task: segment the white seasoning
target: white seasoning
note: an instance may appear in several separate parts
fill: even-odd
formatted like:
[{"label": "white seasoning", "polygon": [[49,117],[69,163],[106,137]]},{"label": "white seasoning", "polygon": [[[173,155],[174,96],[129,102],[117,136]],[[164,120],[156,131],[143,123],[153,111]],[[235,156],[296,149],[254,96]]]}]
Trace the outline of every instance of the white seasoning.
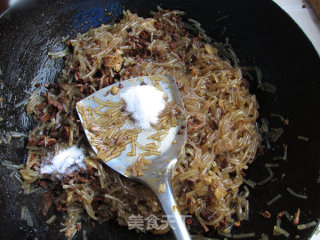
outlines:
[{"label": "white seasoning", "polygon": [[43,165],[40,170],[41,174],[50,174],[54,173],[62,175],[65,174],[69,174],[81,168],[86,169],[86,166],[84,162],[85,157],[83,149],[78,148],[76,145],[69,148],[62,150],[51,160],[48,159]]},{"label": "white seasoning", "polygon": [[165,107],[164,94],[163,92],[157,89],[153,86],[147,85],[140,85],[138,86],[130,87],[122,92],[120,96],[126,103],[126,110],[131,113],[133,118],[136,122],[137,126],[143,129],[147,129],[151,128],[151,124],[156,124],[158,121],[158,116]]}]

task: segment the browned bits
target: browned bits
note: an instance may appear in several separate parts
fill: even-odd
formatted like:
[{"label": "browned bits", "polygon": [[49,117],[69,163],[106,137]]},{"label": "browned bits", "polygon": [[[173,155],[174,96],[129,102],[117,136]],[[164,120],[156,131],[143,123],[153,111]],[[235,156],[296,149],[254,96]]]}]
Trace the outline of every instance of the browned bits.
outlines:
[{"label": "browned bits", "polygon": [[190,191],[192,184],[192,182],[190,180],[186,179],[182,184],[181,188],[182,192],[185,192]]},{"label": "browned bits", "polygon": [[205,232],[208,232],[209,230],[209,229],[205,224],[200,221],[200,223]]},{"label": "browned bits", "polygon": [[260,156],[264,154],[264,148],[262,146],[258,148],[257,156]]},{"label": "browned bits", "polygon": [[88,183],[91,181],[89,179],[82,177],[79,176],[78,179],[79,181],[84,183]]},{"label": "browned bits", "polygon": [[43,122],[50,120],[52,116],[47,112],[47,113],[42,114],[39,118],[40,121]]},{"label": "browned bits", "polygon": [[73,224],[72,226],[65,231],[65,236],[66,238],[70,238],[73,234],[76,228]]},{"label": "browned bits", "polygon": [[248,80],[244,78],[243,79],[243,86],[247,89],[251,88],[250,87],[250,84]]},{"label": "browned bits", "polygon": [[48,188],[48,183],[46,181],[42,180],[39,181],[39,186],[40,186],[46,189]]},{"label": "browned bits", "polygon": [[200,213],[200,214],[203,219],[208,222],[209,222],[213,221],[216,217],[216,212],[212,212],[207,210],[203,211]]},{"label": "browned bits", "polygon": [[[141,39],[137,39],[144,43],[145,41],[149,41],[151,36],[150,33],[144,30],[144,31],[141,32],[139,36],[140,38]],[[144,41],[141,40],[146,40]]]},{"label": "browned bits", "polygon": [[235,221],[234,226],[236,227],[240,227],[241,223],[240,221]]},{"label": "browned bits", "polygon": [[81,230],[81,225],[82,227],[81,222],[79,222],[76,224],[76,228],[78,232]]},{"label": "browned bits", "polygon": [[56,210],[57,212],[61,212],[62,210],[62,205],[58,203],[54,203],[56,204]]},{"label": "browned bits", "polygon": [[265,210],[265,211],[260,213],[262,216],[268,219],[271,218],[271,213],[269,211]]},{"label": "browned bits", "polygon": [[220,163],[220,165],[222,168],[226,168],[228,165],[228,161],[224,158]]},{"label": "browned bits", "polygon": [[278,213],[277,218],[282,218],[284,216],[285,212],[286,211],[281,211],[283,212]]},{"label": "browned bits", "polygon": [[300,211],[301,213],[300,209],[299,207],[294,215],[293,225],[294,223],[294,225],[298,225],[299,224],[300,216]]},{"label": "browned bits", "polygon": [[218,124],[212,119],[211,119],[208,124],[209,126],[212,130],[217,130],[218,128]]},{"label": "browned bits", "polygon": [[110,91],[107,91],[104,95],[104,96],[108,96],[110,93]]},{"label": "browned bits", "polygon": [[68,126],[64,126],[63,129],[64,129],[63,133],[67,139],[68,137],[69,139],[70,133],[70,128]]},{"label": "browned bits", "polygon": [[65,110],[64,109],[61,103],[55,100],[49,100],[49,102],[48,103],[56,107],[60,113],[61,112]]},{"label": "browned bits", "polygon": [[76,72],[74,75],[75,80],[78,81],[79,79],[79,72]]},{"label": "browned bits", "polygon": [[43,216],[46,216],[48,211],[52,205],[53,204],[53,200],[51,192],[47,191],[41,194],[42,202],[42,212]]},{"label": "browned bits", "polygon": [[189,121],[188,120],[187,126],[188,124],[188,133],[190,134],[194,132],[195,131],[199,130],[204,127],[208,125],[209,124],[205,122],[200,124],[196,124]]},{"label": "browned bits", "polygon": [[[68,177],[73,178],[78,177],[78,173],[77,172],[73,172],[73,173],[68,174]],[[66,181],[69,182],[69,181],[70,180]]]},{"label": "browned bits", "polygon": [[176,44],[172,42],[168,42],[170,43],[168,44],[170,49],[175,49],[176,48]]},{"label": "browned bits", "polygon": [[28,145],[31,146],[35,146],[37,142],[35,138],[29,138],[28,141]]},{"label": "browned bits", "polygon": [[51,146],[57,143],[58,141],[56,139],[52,138],[42,137],[40,141],[38,142],[38,146],[42,146],[47,147]]},{"label": "browned bits", "polygon": [[193,43],[196,48],[201,48],[203,44],[201,43],[203,42],[201,42],[199,37],[195,37],[194,39],[193,37]]},{"label": "browned bits", "polygon": [[194,76],[198,76],[200,72],[201,71],[197,68],[193,66],[190,66],[189,69],[190,70],[192,75]]}]

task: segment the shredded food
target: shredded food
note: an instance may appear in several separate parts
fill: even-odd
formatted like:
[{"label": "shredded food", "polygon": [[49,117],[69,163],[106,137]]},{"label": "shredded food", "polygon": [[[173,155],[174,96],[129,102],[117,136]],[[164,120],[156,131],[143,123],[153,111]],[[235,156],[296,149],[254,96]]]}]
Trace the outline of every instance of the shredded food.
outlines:
[{"label": "shredded food", "polygon": [[[260,142],[260,137],[256,130],[255,125],[258,114],[258,104],[254,95],[250,95],[247,82],[242,75],[241,68],[231,66],[230,61],[220,59],[217,48],[203,41],[201,34],[193,36],[184,29],[180,11],[159,10],[152,18],[143,18],[126,11],[121,21],[111,25],[102,25],[67,41],[68,49],[56,54],[49,53],[54,57],[64,57],[65,65],[60,78],[56,83],[44,85],[49,90],[41,94],[38,89],[30,95],[26,109],[28,114],[33,115],[38,125],[29,132],[27,161],[20,173],[24,181],[22,185],[24,190],[32,191],[32,187],[39,185],[46,189],[44,200],[46,210],[53,206],[67,215],[62,232],[69,238],[75,236],[80,216],[86,213],[91,219],[101,222],[114,218],[122,225],[128,225],[129,216],[139,214],[145,218],[152,214],[160,218],[163,214],[161,208],[152,192],[143,185],[121,176],[101,163],[86,142],[82,128],[75,110],[76,103],[99,89],[121,80],[144,75],[172,75],[177,82],[187,113],[188,127],[188,136],[186,145],[176,165],[172,179],[173,189],[181,214],[192,214],[202,225],[228,235],[234,222],[248,219],[249,202],[239,189],[243,182],[244,171],[253,160]],[[85,160],[86,168],[70,174],[59,180],[47,175],[40,174],[41,161],[47,157],[47,152],[56,153],[61,149],[75,145],[87,148]],[[163,230],[156,233],[166,233],[169,227]],[[142,162],[137,168],[144,167]]]}]

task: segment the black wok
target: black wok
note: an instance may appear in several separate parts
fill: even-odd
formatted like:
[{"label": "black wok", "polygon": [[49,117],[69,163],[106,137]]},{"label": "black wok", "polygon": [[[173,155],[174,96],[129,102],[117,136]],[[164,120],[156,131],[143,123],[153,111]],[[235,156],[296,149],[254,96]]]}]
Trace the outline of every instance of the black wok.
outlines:
[{"label": "black wok", "polygon": [[[302,211],[301,222],[318,221],[320,216],[320,185],[316,183],[320,166],[320,128],[318,122],[320,118],[320,102],[319,98],[320,86],[319,72],[320,68],[320,59],[310,42],[294,22],[270,0],[216,0],[212,1],[174,0],[131,1],[127,0],[80,0],[76,1],[66,0],[53,1],[47,0],[29,0],[8,10],[0,19],[0,64],[3,74],[0,78],[4,83],[4,88],[0,90],[0,96],[4,99],[0,114],[5,119],[0,122],[1,131],[14,131],[27,132],[32,126],[31,122],[21,121],[23,108],[14,109],[14,105],[26,97],[22,89],[27,89],[31,79],[40,73],[44,82],[51,82],[58,77],[62,66],[62,61],[55,62],[47,57],[47,51],[62,49],[61,39],[67,35],[74,36],[73,29],[82,33],[92,26],[98,26],[101,22],[109,22],[120,16],[123,9],[128,9],[142,16],[149,16],[149,12],[155,9],[157,5],[171,9],[179,9],[186,12],[187,16],[198,20],[209,35],[216,41],[224,41],[227,36],[241,61],[241,65],[253,66],[257,65],[262,68],[263,79],[277,86],[276,95],[255,89],[255,81],[251,82],[252,92],[256,94],[260,105],[260,115],[270,118],[270,113],[280,113],[289,119],[290,123],[273,152],[269,152],[255,161],[246,173],[248,178],[258,181],[268,176],[263,166],[266,160],[270,160],[272,156],[283,154],[283,143],[288,144],[288,163],[281,162],[281,168],[275,170],[276,180],[252,191],[249,198],[251,205],[250,221],[244,223],[236,232],[256,232],[257,236],[264,232],[271,236],[277,213],[284,209],[293,214],[299,207]],[[63,239],[63,234],[58,231],[61,227],[58,223],[48,226],[39,210],[41,203],[37,195],[24,196],[19,194],[19,183],[9,176],[10,172],[3,166],[0,170],[0,222],[1,238],[6,239]],[[142,235],[126,229],[111,221],[87,229],[89,239],[174,239],[170,233],[164,236]],[[0,144],[0,159],[22,163],[25,158],[25,141],[21,139],[14,139],[11,145]],[[22,205],[27,206],[32,213],[34,228],[29,227],[19,218]],[[298,232],[293,225],[284,223],[283,227],[291,232],[291,240],[298,233],[302,239],[308,239],[314,228]],[[287,186],[307,195],[308,199],[304,200],[293,197],[286,192]],[[283,196],[277,203],[267,207],[266,202],[282,191]],[[257,213],[268,210],[274,214],[270,219],[266,219]],[[309,137],[310,142],[304,142],[297,139],[298,134]],[[279,127],[279,121],[272,119],[273,126]],[[282,180],[280,176],[285,171],[286,175]],[[82,239],[80,232],[76,237]],[[105,14],[111,11],[114,15]]]}]

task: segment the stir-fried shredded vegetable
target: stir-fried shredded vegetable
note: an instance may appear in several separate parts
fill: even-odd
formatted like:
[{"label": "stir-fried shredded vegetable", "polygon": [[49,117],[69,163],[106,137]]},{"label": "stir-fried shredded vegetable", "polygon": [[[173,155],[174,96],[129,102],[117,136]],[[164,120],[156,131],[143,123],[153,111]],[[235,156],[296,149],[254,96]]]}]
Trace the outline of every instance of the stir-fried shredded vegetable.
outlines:
[{"label": "stir-fried shredded vegetable", "polygon": [[[172,75],[177,83],[187,112],[188,126],[188,136],[186,145],[174,169],[172,181],[173,191],[181,212],[191,214],[207,228],[221,229],[228,238],[234,219],[241,221],[249,217],[249,202],[245,198],[248,194],[239,194],[239,188],[243,182],[243,172],[254,159],[260,140],[255,124],[258,116],[258,104],[254,95],[250,95],[247,83],[240,68],[234,67],[227,61],[221,59],[217,48],[202,40],[211,40],[196,21],[191,21],[201,35],[193,37],[184,28],[179,11],[165,11],[160,9],[152,18],[143,18],[127,11],[120,22],[110,25],[102,25],[65,42],[70,46],[59,53],[48,53],[54,57],[65,57],[65,68],[57,83],[48,84],[48,92],[40,94],[38,90],[31,94],[26,109],[28,114],[34,115],[38,125],[28,134],[28,153],[25,167],[19,171],[23,179],[25,193],[30,193],[30,183],[38,184],[49,190],[45,196],[46,210],[53,206],[59,211],[64,210],[68,216],[61,231],[69,238],[73,237],[77,231],[76,227],[81,215],[85,213],[94,220],[103,221],[114,217],[120,225],[128,225],[129,217],[136,214],[146,217],[152,214],[160,218],[163,211],[151,191],[140,184],[121,176],[103,165],[88,147],[79,121],[75,111],[76,103],[97,90],[121,80],[143,75]],[[48,157],[47,152],[53,155],[63,148],[77,144],[87,149],[86,163],[87,171],[75,172],[66,176],[58,183],[54,176],[41,175],[39,171],[42,161]],[[229,45],[226,54],[236,66],[239,61]],[[233,235],[237,238],[254,237],[254,232],[244,235]],[[137,169],[143,168],[146,161],[142,156]],[[32,82],[32,86],[41,78],[38,76]],[[161,233],[168,231],[168,226]],[[269,178],[258,185],[266,183]]]}]

